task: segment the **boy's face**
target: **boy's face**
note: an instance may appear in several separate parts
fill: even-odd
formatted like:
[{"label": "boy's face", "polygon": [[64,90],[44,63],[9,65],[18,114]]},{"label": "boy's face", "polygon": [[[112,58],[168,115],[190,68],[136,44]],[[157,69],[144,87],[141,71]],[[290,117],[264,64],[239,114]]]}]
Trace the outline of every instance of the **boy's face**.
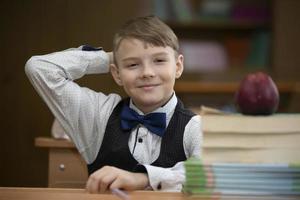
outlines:
[{"label": "boy's face", "polygon": [[145,113],[150,112],[165,104],[171,96],[174,90],[175,79],[181,76],[183,69],[183,55],[175,56],[175,51],[170,47],[159,47],[150,45],[136,39],[123,39],[120,44],[118,49],[115,54],[117,65],[111,65],[111,71],[114,78],[118,85],[122,86],[126,92],[132,99],[134,103],[139,109]]}]

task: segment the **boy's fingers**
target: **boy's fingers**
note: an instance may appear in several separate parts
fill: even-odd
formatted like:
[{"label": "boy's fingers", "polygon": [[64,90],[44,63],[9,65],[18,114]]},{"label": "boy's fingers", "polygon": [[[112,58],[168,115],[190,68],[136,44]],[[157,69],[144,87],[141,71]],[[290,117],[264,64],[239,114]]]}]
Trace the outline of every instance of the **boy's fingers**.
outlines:
[{"label": "boy's fingers", "polygon": [[100,188],[99,189],[100,185],[100,181],[105,174],[103,169],[100,169],[96,171],[89,176],[87,183],[86,188],[89,193],[98,193]]},{"label": "boy's fingers", "polygon": [[102,193],[104,192],[113,185],[113,188],[121,188],[125,186],[126,184],[127,183],[121,180],[125,180],[123,176],[128,176],[124,171],[114,167],[108,166],[104,166],[104,167],[90,175],[87,182],[86,188],[88,192],[93,193]]},{"label": "boy's fingers", "polygon": [[109,188],[112,189],[118,189],[122,188],[123,189],[127,189],[122,180],[123,179],[117,178],[111,183],[111,184]]},{"label": "boy's fingers", "polygon": [[99,183],[100,182],[96,181],[95,177],[90,176],[87,182],[86,189],[89,193],[98,193]]},{"label": "boy's fingers", "polygon": [[110,173],[109,173],[100,180],[99,179],[100,184],[99,185],[99,189],[100,193],[104,193],[108,188],[112,182],[116,179],[116,174]]}]

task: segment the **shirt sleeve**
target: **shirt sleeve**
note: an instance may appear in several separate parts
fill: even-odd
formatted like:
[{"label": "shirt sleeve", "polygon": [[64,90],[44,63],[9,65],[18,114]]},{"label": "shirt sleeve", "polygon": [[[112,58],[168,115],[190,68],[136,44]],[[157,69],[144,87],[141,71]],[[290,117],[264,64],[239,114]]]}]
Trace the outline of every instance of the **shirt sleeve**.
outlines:
[{"label": "shirt sleeve", "polygon": [[[170,168],[165,168],[148,165],[143,165],[146,169],[148,176],[150,185],[153,190],[172,191],[176,191],[178,192],[182,190],[182,187],[185,181],[185,173],[184,162],[178,162],[176,165]],[[183,140],[184,150],[187,158],[194,157],[201,158],[202,134],[201,123],[201,119],[199,115],[195,115],[197,116],[192,117],[188,124],[186,125]]]},{"label": "shirt sleeve", "polygon": [[158,190],[172,192],[180,192],[185,181],[185,175],[184,162],[178,162],[174,167],[170,168],[166,168],[158,167],[150,165],[143,165],[146,169],[148,175],[150,186],[153,190]]},{"label": "shirt sleeve", "polygon": [[87,163],[93,162],[96,157],[102,142],[107,121],[116,104],[120,101],[121,97],[116,94],[105,95],[84,87],[80,87],[74,80],[78,79],[87,74],[107,73],[109,70],[109,57],[107,53],[102,50],[98,50],[92,51],[91,49],[83,51],[81,46],[80,48],[74,48],[63,51],[40,56],[34,56],[29,59],[25,66],[25,72],[36,90],[46,103],[54,115],[58,120],[66,132],[70,137]]},{"label": "shirt sleeve", "polygon": [[188,123],[185,128],[183,143],[184,148],[186,157],[188,158],[191,157],[195,157],[200,158],[202,153],[203,135],[202,128],[202,124],[201,117],[198,114],[191,118],[191,119]]}]

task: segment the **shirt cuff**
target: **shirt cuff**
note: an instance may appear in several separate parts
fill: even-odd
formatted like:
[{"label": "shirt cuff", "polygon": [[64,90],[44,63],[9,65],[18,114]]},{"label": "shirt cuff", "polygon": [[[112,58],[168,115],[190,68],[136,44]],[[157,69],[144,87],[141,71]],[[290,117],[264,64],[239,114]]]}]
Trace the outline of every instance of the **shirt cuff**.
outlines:
[{"label": "shirt cuff", "polygon": [[93,47],[89,45],[82,45],[81,48],[81,50],[86,51],[97,51],[102,50],[102,47]]},{"label": "shirt cuff", "polygon": [[110,64],[109,55],[100,47],[93,47],[89,45],[83,45],[79,47],[85,55],[89,60],[89,64],[87,70],[87,74],[93,74],[108,73],[109,71],[109,62]]},{"label": "shirt cuff", "polygon": [[185,175],[183,163],[178,163],[172,168],[166,168],[158,167],[150,165],[142,165],[146,168],[149,180],[150,186],[151,186],[153,190],[173,192],[179,192],[182,190],[182,186],[184,183],[185,179]]}]

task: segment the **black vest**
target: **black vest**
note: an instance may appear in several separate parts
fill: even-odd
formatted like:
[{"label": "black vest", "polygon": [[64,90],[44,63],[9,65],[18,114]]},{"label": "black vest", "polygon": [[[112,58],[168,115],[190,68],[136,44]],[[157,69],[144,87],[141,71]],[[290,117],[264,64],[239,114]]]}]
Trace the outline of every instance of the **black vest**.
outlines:
[{"label": "black vest", "polygon": [[[128,143],[130,131],[123,131],[121,128],[121,123],[120,114],[124,103],[129,104],[129,99],[127,99],[120,101],[113,111],[108,121],[105,132],[102,144],[99,151],[97,156],[94,162],[88,165],[88,170],[89,174],[91,174],[102,167],[107,165],[112,166],[129,171],[133,171],[139,163],[135,159],[132,155],[129,148]],[[167,168],[172,167],[178,162],[186,160],[183,144],[183,138],[185,127],[186,125],[195,114],[188,110],[184,108],[179,98],[173,115],[171,119],[164,135],[161,142],[160,153],[157,159],[150,165],[157,166]]]}]

